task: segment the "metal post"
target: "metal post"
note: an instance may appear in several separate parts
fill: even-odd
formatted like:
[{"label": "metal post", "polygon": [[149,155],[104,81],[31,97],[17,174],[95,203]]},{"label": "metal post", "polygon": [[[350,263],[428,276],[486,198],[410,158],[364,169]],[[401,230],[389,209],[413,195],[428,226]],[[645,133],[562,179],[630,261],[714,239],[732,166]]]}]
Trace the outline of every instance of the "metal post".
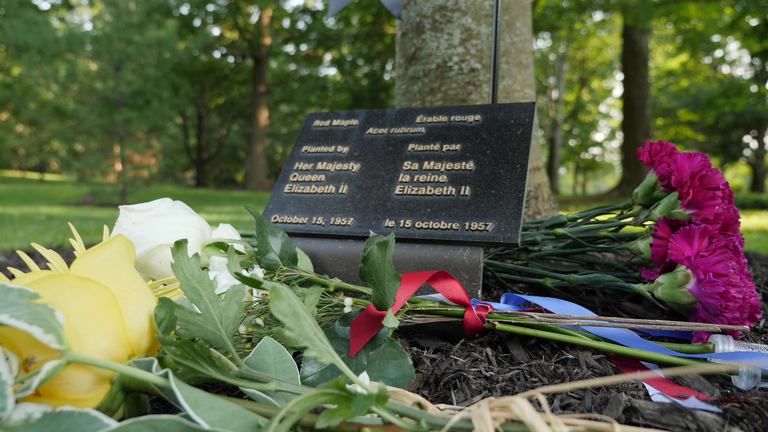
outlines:
[{"label": "metal post", "polygon": [[501,7],[501,0],[494,0],[493,20],[492,29],[492,47],[491,70],[490,93],[490,104],[498,104],[498,66],[499,44],[499,26]]}]

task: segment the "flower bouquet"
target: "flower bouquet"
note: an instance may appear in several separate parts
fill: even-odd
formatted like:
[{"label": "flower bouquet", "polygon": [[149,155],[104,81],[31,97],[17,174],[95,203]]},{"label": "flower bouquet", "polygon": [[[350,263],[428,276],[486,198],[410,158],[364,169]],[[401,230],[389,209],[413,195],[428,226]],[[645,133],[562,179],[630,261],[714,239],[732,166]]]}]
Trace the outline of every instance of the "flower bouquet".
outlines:
[{"label": "flower bouquet", "polygon": [[[253,237],[243,239],[230,226],[214,231],[186,205],[166,199],[122,208],[114,231],[99,244],[87,250],[73,228],[76,259],[69,267],[57,254],[35,245],[49,262],[50,270],[43,270],[27,257],[29,273],[13,270],[13,280],[0,280],[0,389],[0,430],[41,430],[52,425],[89,431],[162,429],[169,431],[286,431],[296,427],[342,431],[374,427],[410,431],[524,429],[556,425],[561,429],[613,430],[612,424],[553,416],[536,411],[525,394],[483,401],[465,410],[454,407],[439,408],[402,388],[414,378],[414,366],[392,333],[403,323],[444,321],[462,324],[466,333],[494,330],[565,342],[666,365],[697,366],[699,371],[734,372],[734,367],[702,364],[701,360],[728,358],[755,363],[765,360],[765,355],[715,355],[710,344],[657,344],[579,308],[587,324],[578,325],[528,310],[522,303],[532,302],[553,313],[563,305],[556,299],[506,294],[499,303],[474,301],[448,273],[442,271],[398,274],[391,260],[395,238],[371,235],[363,250],[359,275],[368,287],[354,285],[314,273],[311,262],[286,235],[250,207],[256,225]],[[486,267],[501,278],[536,283],[555,289],[601,287],[638,293],[697,322],[698,339],[711,332],[747,330],[759,316],[758,303],[743,256],[743,241],[738,233],[738,217],[728,185],[702,155],[679,153],[670,143],[649,143],[640,155],[653,170],[628,203],[527,223],[520,248],[489,251]],[[249,399],[234,399],[206,392],[193,385],[213,381],[241,390]],[[169,400],[183,416],[145,415],[149,397]],[[411,296],[426,281],[445,295],[438,300]]]},{"label": "flower bouquet", "polygon": [[[671,142],[649,142],[638,150],[638,157],[651,171],[633,193],[632,199],[617,206],[603,207],[525,224],[520,248],[491,251],[486,262],[487,268],[503,279],[539,284],[551,288],[606,288],[630,291],[651,299],[661,306],[677,311],[693,322],[752,327],[761,317],[760,304],[744,254],[744,239],[740,232],[739,212],[734,205],[733,192],[720,171],[712,167],[706,154],[680,152]],[[693,342],[706,342],[709,332],[695,332]],[[738,339],[739,331],[727,330],[728,334]]]}]

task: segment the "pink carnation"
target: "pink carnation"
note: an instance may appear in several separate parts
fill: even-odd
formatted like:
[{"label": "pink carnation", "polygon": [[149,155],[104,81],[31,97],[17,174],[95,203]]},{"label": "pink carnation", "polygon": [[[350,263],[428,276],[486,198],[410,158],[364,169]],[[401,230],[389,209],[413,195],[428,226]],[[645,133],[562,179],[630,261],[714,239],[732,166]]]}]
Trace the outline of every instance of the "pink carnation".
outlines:
[{"label": "pink carnation", "polygon": [[659,167],[668,164],[671,158],[680,152],[674,144],[662,140],[654,142],[646,141],[645,146],[637,150],[639,160],[644,163],[647,167],[653,171],[657,171]]},{"label": "pink carnation", "polygon": [[719,189],[724,179],[718,170],[712,169],[710,160],[707,155],[695,152],[676,153],[670,160],[669,163],[665,165],[671,186],[678,191],[688,190],[693,188],[710,189]]},{"label": "pink carnation", "polygon": [[[750,327],[761,318],[760,305],[752,278],[747,266],[747,261],[738,240],[732,237],[720,237],[714,229],[708,226],[689,225],[679,228],[668,240],[667,260],[685,266],[694,276],[693,282],[684,288],[698,300],[698,306],[689,313],[689,321],[734,325],[745,325]],[[701,342],[707,339],[709,333],[697,332],[694,337],[694,342]],[[738,338],[739,332],[729,331],[731,335]]]},{"label": "pink carnation", "polygon": [[690,225],[690,222],[679,219],[674,219],[663,217],[655,224],[653,233],[651,235],[653,240],[650,246],[651,252],[651,260],[659,267],[655,269],[641,269],[641,275],[648,281],[653,281],[661,274],[670,272],[676,267],[675,263],[668,259],[669,242],[672,237],[679,229]]},{"label": "pink carnation", "polygon": [[638,157],[657,176],[661,188],[669,192],[677,192],[681,205],[680,209],[691,217],[696,224],[704,224],[716,229],[721,237],[733,237],[743,246],[744,242],[739,230],[740,226],[738,210],[734,207],[733,192],[721,172],[711,166],[711,162],[706,154],[694,152],[679,152],[674,144],[664,141],[647,142],[644,148],[638,149]]}]

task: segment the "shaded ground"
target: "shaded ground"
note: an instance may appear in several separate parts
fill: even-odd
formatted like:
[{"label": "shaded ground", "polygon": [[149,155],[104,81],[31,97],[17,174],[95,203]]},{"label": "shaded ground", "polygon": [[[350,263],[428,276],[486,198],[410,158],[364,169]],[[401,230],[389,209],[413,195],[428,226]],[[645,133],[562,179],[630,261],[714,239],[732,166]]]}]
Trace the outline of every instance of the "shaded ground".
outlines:
[{"label": "shaded ground", "polygon": [[[490,396],[512,395],[542,386],[620,373],[605,353],[561,343],[490,332],[465,340],[460,327],[406,327],[395,334],[409,353],[417,370],[417,376],[408,389],[423,396],[432,402],[466,406]],[[639,382],[557,394],[546,396],[550,409],[556,414],[591,413],[605,415],[625,424],[681,431],[722,431],[737,428],[743,431],[768,431],[768,389],[744,391],[733,386],[729,380],[718,376],[688,376],[671,380],[717,399],[713,404],[723,409],[724,413],[720,415],[686,409],[674,404],[660,404],[651,402],[646,391]],[[642,298],[632,298],[604,291],[595,291],[586,296],[581,293],[574,293],[582,301],[589,299],[588,307],[597,314],[666,319],[656,308],[644,304]],[[768,300],[768,256],[752,253],[746,253],[762,301]],[[768,344],[768,331],[764,317],[744,339],[753,342]],[[7,266],[28,270],[22,261],[14,254],[0,252],[0,268],[8,277]],[[492,280],[485,280],[484,297],[493,301],[509,290]],[[533,295],[550,295],[545,290],[520,285],[515,288]],[[169,408],[159,402],[151,406],[153,413],[164,412]],[[72,251],[61,251],[62,255],[68,262],[74,258]],[[38,253],[29,253],[36,262],[44,262]],[[762,308],[764,316],[768,315],[765,303]]]},{"label": "shaded ground", "polygon": [[[417,369],[417,379],[408,386],[410,390],[423,396],[432,402],[467,406],[489,396],[513,395],[542,386],[617,374],[618,370],[605,353],[561,343],[494,332],[462,340],[460,328],[427,333],[420,329],[411,328],[398,331],[399,338],[410,354]],[[635,382],[620,385],[575,391],[547,396],[550,409],[557,414],[592,413],[605,415],[625,424],[681,431],[724,431],[735,427],[744,431],[768,431],[768,389],[749,391],[740,390],[724,377],[696,375],[670,378],[675,382],[719,400],[713,403],[725,412],[720,415],[686,409],[674,404],[653,403],[641,383]],[[657,308],[643,304],[644,299],[605,291],[594,291],[587,294],[575,293],[583,303],[587,297],[592,311],[601,315],[667,319]],[[762,300],[768,300],[768,256],[747,252],[753,277]],[[768,345],[768,331],[765,317],[742,339]],[[495,300],[508,290],[491,281],[485,281],[484,299]],[[542,289],[516,284],[522,292],[535,295],[552,295]],[[768,317],[768,308],[763,304],[763,315]]]}]

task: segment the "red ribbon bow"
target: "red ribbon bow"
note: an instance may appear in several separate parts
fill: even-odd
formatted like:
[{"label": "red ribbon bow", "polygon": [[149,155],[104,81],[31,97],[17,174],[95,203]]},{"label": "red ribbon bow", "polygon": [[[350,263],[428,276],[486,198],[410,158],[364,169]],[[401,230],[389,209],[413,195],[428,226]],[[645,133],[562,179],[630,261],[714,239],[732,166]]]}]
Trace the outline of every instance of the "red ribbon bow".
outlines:
[{"label": "red ribbon bow", "polygon": [[[481,303],[473,307],[465,288],[449,273],[445,271],[429,271],[427,272],[418,272],[404,273],[401,278],[401,285],[396,296],[396,301],[391,310],[395,314],[417,290],[425,283],[429,283],[433,288],[446,297],[449,301],[467,308],[464,315],[464,332],[468,337],[487,329],[485,325],[487,316],[493,309],[492,305]],[[383,328],[382,322],[386,315],[386,311],[378,311],[371,303],[351,324],[350,358],[354,357],[361,348]]]}]

